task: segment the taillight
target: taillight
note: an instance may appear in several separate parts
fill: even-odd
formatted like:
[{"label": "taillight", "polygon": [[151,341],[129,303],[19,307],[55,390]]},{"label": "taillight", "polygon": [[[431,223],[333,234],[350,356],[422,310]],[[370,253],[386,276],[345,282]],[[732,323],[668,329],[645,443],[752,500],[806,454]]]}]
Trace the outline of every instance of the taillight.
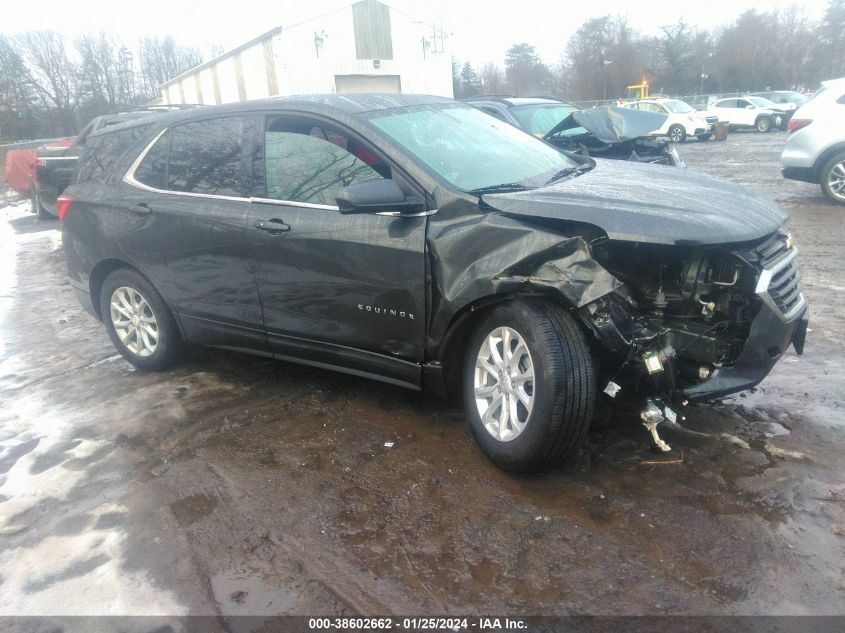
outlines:
[{"label": "taillight", "polygon": [[788,131],[791,133],[799,130],[809,125],[812,121],[812,119],[793,119],[795,118],[789,120],[788,127]]},{"label": "taillight", "polygon": [[67,215],[71,208],[73,201],[72,196],[63,194],[57,197],[56,205],[57,213],[59,220],[64,221]]}]

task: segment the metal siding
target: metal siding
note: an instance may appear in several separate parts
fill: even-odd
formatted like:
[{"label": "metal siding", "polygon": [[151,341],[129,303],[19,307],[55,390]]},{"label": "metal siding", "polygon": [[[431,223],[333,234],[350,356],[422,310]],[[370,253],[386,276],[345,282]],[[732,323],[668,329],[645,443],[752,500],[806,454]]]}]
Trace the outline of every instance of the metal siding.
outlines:
[{"label": "metal siding", "polygon": [[217,65],[215,63],[210,69],[212,79],[215,104],[221,104],[222,102],[220,83],[218,73]]},{"label": "metal siding", "polygon": [[264,62],[267,86],[267,91],[269,96],[275,96],[279,94],[279,90],[278,85],[273,47],[273,39],[267,39],[262,43],[264,58]]},{"label": "metal siding", "polygon": [[244,101],[247,99],[242,60],[240,52],[233,56],[233,60],[236,85],[237,87],[238,101]]},{"label": "metal siding", "polygon": [[200,104],[204,104],[203,90],[200,73],[194,75],[195,88],[197,99],[196,103]]},{"label": "metal siding", "polygon": [[377,0],[364,0],[352,5],[353,26],[357,59],[388,60],[393,60],[392,33],[391,29],[390,8]]}]

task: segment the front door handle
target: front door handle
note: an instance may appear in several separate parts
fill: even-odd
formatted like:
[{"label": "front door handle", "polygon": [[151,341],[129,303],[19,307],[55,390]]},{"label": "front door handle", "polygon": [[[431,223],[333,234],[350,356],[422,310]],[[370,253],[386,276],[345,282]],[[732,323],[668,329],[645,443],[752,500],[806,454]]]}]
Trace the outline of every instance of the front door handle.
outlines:
[{"label": "front door handle", "polygon": [[284,232],[289,231],[291,227],[282,220],[277,218],[273,218],[268,220],[259,221],[255,224],[255,228],[265,231],[272,235],[279,235]]},{"label": "front door handle", "polygon": [[147,204],[142,202],[138,204],[128,204],[124,207],[126,210],[139,215],[145,215],[150,214],[152,210]]}]

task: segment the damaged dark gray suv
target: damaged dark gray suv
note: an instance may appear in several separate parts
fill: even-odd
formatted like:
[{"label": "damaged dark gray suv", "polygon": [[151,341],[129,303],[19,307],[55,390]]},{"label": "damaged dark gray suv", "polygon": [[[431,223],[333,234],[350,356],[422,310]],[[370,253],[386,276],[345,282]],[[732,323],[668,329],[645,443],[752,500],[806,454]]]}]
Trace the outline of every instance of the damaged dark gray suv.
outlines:
[{"label": "damaged dark gray suv", "polygon": [[511,472],[536,469],[571,455],[585,436],[598,399],[624,394],[641,400],[642,420],[660,446],[656,423],[674,417],[673,406],[745,390],[760,382],[792,343],[800,354],[808,319],[794,247],[783,227],[787,217],[777,206],[727,182],[676,168],[592,159],[567,153],[475,109],[444,98],[404,95],[331,95],[276,99],[208,108],[124,124],[89,137],[76,181],[59,201],[71,282],[82,304],[102,321],[119,352],[138,368],[153,370],[171,366],[191,344],[228,348],[347,372],[417,389],[463,393],[472,432],[487,456]]}]

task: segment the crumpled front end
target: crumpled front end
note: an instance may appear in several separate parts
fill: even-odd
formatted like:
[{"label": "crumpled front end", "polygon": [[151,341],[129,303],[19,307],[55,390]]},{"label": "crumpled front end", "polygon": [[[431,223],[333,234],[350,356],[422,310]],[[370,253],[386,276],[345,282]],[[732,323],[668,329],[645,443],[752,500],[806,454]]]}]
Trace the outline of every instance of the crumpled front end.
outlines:
[{"label": "crumpled front end", "polygon": [[605,355],[604,364],[610,394],[618,389],[630,389],[647,398],[659,398],[665,402],[683,402],[715,398],[750,388],[761,382],[792,343],[801,354],[807,325],[808,305],[801,288],[796,249],[786,234],[778,233],[751,246],[733,249],[728,247],[679,247],[609,242],[593,247],[593,254],[602,265],[624,282],[624,286],[582,307],[578,311],[583,323],[595,334]]}]

